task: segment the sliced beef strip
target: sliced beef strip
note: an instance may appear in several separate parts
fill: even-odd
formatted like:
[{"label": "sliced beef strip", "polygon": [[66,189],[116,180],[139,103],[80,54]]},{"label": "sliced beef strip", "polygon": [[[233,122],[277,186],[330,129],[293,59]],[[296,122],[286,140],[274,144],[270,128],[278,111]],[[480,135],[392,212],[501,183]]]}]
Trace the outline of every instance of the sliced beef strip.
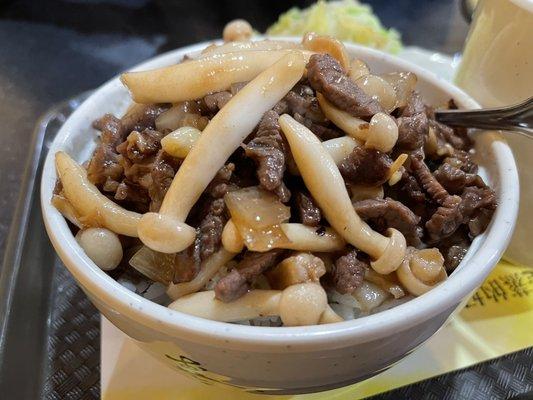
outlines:
[{"label": "sliced beef strip", "polygon": [[467,149],[471,147],[472,143],[471,139],[465,134],[459,136],[458,132],[451,128],[434,120],[430,119],[429,122],[429,127],[434,130],[434,131],[437,136],[437,138],[443,140],[451,145],[455,149],[463,150]]},{"label": "sliced beef strip", "polygon": [[223,228],[228,220],[227,216],[226,207],[223,197],[227,192],[236,188],[234,184],[230,182],[235,166],[230,162],[220,169],[215,177],[208,186],[205,193],[192,210],[187,221],[197,227],[197,235],[194,243],[186,249],[176,255],[178,259],[175,279],[182,279],[179,281],[189,281],[194,278],[199,271],[203,261],[220,249]]},{"label": "sliced beef strip", "polygon": [[460,207],[461,212],[463,216],[463,223],[467,224],[472,238],[482,233],[489,224],[497,205],[495,193],[493,190],[487,187],[482,187],[470,186],[465,188],[461,196],[462,201]]},{"label": "sliced beef strip", "polygon": [[401,117],[412,117],[418,114],[427,114],[428,110],[421,96],[418,91],[414,91],[410,94],[405,107],[401,111]]},{"label": "sliced beef strip", "polygon": [[358,146],[343,160],[339,167],[340,172],[346,180],[354,184],[379,185],[387,181],[390,167],[392,164],[392,160],[388,155],[377,150],[364,148]]},{"label": "sliced beef strip", "polygon": [[380,104],[369,96],[350,79],[337,60],[327,54],[313,54],[307,65],[307,75],[309,82],[313,89],[323,94],[326,99],[338,108],[356,117],[370,117],[383,110]]},{"label": "sliced beef strip", "polygon": [[338,129],[334,127],[330,127],[316,123],[312,120],[301,115],[302,114],[295,113],[293,116],[295,120],[305,126],[314,133],[317,137],[323,141],[332,139],[344,136],[344,133]]},{"label": "sliced beef strip", "polygon": [[408,245],[418,247],[422,245],[421,238],[423,234],[423,229],[419,226],[420,218],[416,215],[407,207],[400,202],[389,198],[383,199],[370,199],[359,201],[354,204],[354,209],[361,218],[375,227],[378,231],[383,232],[388,228],[394,228],[401,232],[405,237]]},{"label": "sliced beef strip", "polygon": [[243,295],[249,290],[250,286],[260,274],[264,273],[268,269],[276,265],[279,260],[286,251],[278,248],[267,252],[261,253],[248,251],[236,267],[227,275],[219,280],[215,287],[215,295],[217,299],[226,302],[234,301]]},{"label": "sliced beef strip", "polygon": [[231,179],[235,170],[235,164],[231,163],[228,163],[221,168],[207,187],[205,192],[214,198],[219,198],[223,197],[226,193],[236,188],[235,184],[231,182]]},{"label": "sliced beef strip", "polygon": [[161,147],[160,142],[164,135],[162,133],[152,129],[147,128],[141,132],[133,130],[127,137],[126,140],[117,146],[115,150],[133,162],[138,162],[152,155],[156,154]]},{"label": "sliced beef strip", "polygon": [[150,206],[150,211],[154,212],[158,212],[165,195],[169,188],[180,163],[174,158],[160,149],[154,160],[150,173],[151,181],[148,188],[148,192],[152,200]]},{"label": "sliced beef strip", "polygon": [[125,202],[132,207],[135,211],[139,212],[144,213],[148,211],[151,200],[146,189],[137,184],[130,182],[125,178],[117,187],[115,191],[114,199],[120,202]]},{"label": "sliced beef strip", "polygon": [[476,174],[467,173],[459,168],[448,163],[443,163],[432,173],[435,177],[444,188],[451,194],[460,194],[466,186],[473,186],[484,187],[486,186],[480,176]]},{"label": "sliced beef strip", "polygon": [[471,152],[462,150],[455,149],[452,155],[444,159],[442,163],[447,163],[454,166],[459,168],[463,171],[467,173],[472,173],[474,174],[478,172],[478,167],[473,158],[473,154]]},{"label": "sliced beef strip", "polygon": [[427,136],[429,128],[428,118],[424,112],[420,112],[410,116],[405,116],[397,119],[398,129],[398,138],[396,144],[396,149],[399,151],[408,151],[417,149],[423,146],[426,135]]},{"label": "sliced beef strip", "polygon": [[366,263],[358,259],[356,250],[354,248],[346,254],[340,257],[335,261],[331,274],[334,288],[338,292],[342,294],[350,294],[362,284],[366,269],[369,267]]},{"label": "sliced beef strip", "polygon": [[297,198],[295,202],[297,207],[300,220],[304,225],[315,227],[319,226],[322,218],[322,214],[320,208],[316,205],[311,196],[302,192],[298,192],[295,197]]},{"label": "sliced beef strip", "polygon": [[282,201],[287,201],[289,194],[288,189],[284,188],[283,179],[286,167],[286,145],[281,134],[281,129],[278,122],[279,115],[272,110],[265,113],[258,126],[257,131],[254,136],[248,143],[243,145],[246,156],[252,158],[255,162],[257,166],[257,176],[261,187],[267,190],[283,196]]},{"label": "sliced beef strip", "polygon": [[423,160],[416,157],[410,157],[411,163],[411,168],[420,185],[429,195],[431,199],[439,205],[436,211],[425,224],[429,238],[428,242],[432,244],[437,242],[443,238],[452,235],[463,222],[463,216],[460,209],[461,201],[461,197],[449,194],[433,175]]},{"label": "sliced beef strip", "polygon": [[124,134],[126,135],[135,130],[141,132],[146,129],[155,129],[155,120],[161,113],[169,109],[170,105],[164,104],[156,104],[144,105],[136,104],[134,109],[127,113],[121,120],[124,130]]},{"label": "sliced beef strip", "polygon": [[106,114],[101,118],[95,121],[92,126],[101,131],[100,140],[89,162],[87,169],[88,178],[94,185],[101,186],[109,181],[120,182],[123,172],[123,168],[120,164],[118,154],[115,148],[123,140],[124,132],[124,127],[119,119],[110,114]]},{"label": "sliced beef strip", "polygon": [[211,94],[207,95],[203,98],[203,102],[210,113],[215,113],[219,111],[232,97],[232,93],[229,91],[222,91]]},{"label": "sliced beef strip", "polygon": [[218,250],[220,246],[222,234],[222,231],[227,220],[225,213],[226,209],[223,198],[213,200],[209,207],[209,211],[199,225],[197,238],[200,242],[200,257],[202,261],[207,258]]},{"label": "sliced beef strip", "polygon": [[444,265],[448,273],[453,272],[465,256],[471,243],[471,241],[468,235],[468,230],[461,226],[454,234],[440,241],[437,246],[444,258]]}]

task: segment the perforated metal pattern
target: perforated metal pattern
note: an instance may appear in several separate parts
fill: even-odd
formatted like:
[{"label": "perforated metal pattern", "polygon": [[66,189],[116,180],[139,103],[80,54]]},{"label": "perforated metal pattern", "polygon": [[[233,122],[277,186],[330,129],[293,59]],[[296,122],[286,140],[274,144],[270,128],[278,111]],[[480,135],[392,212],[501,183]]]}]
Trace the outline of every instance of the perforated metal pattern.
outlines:
[{"label": "perforated metal pattern", "polygon": [[100,315],[85,295],[78,287],[69,273],[63,266],[57,263],[54,270],[54,286],[49,328],[48,345],[48,371],[44,385],[44,398],[48,400],[79,399],[100,399],[100,393]]}]

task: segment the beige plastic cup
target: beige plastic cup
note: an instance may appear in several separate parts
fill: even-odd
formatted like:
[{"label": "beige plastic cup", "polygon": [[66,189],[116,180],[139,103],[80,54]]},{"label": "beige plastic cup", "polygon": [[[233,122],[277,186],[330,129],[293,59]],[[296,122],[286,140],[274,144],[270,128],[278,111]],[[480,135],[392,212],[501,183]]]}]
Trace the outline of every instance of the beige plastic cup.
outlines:
[{"label": "beige plastic cup", "polygon": [[[455,79],[456,84],[468,93],[484,107],[494,107],[514,104],[533,96],[533,0],[479,0],[474,13],[473,22],[465,46],[462,60]],[[507,134],[506,137],[514,153],[518,166],[520,177],[520,210],[515,231],[504,257],[513,262],[533,266],[532,232],[533,226],[533,140],[514,134]]]}]

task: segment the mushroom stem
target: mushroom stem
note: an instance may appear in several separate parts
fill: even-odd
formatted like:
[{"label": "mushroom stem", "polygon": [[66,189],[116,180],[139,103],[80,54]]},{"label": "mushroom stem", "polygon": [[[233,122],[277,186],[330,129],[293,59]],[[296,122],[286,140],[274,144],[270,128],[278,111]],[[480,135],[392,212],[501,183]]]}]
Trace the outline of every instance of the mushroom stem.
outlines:
[{"label": "mushroom stem", "polygon": [[282,50],[260,51],[246,51],[223,54],[215,54],[161,68],[145,71],[127,72],[121,75],[121,81],[129,90],[133,99],[136,103],[174,103],[201,98],[207,94],[228,89],[232,83],[250,81],[290,52],[296,51],[308,60],[312,53],[308,51],[286,49]]},{"label": "mushroom stem", "polygon": [[65,152],[60,151],[55,154],[55,161],[57,173],[63,187],[63,193],[65,197],[72,206],[79,218],[83,219],[82,224],[89,226],[93,226],[104,227],[118,234],[121,234],[126,236],[137,237],[137,226],[141,216],[140,214],[126,210],[115,203],[102,194],[95,185],[88,180],[86,170],[79,165]]},{"label": "mushroom stem", "polygon": [[143,216],[139,224],[139,236],[145,245],[159,252],[168,253],[180,252],[194,242],[195,230],[184,223],[191,209],[207,186],[229,157],[258,123],[265,112],[272,108],[302,77],[306,62],[301,52],[291,51],[245,86],[219,111],[204,130],[178,170],[164,199],[159,213],[148,213]]},{"label": "mushroom stem", "polygon": [[[319,228],[307,226],[299,223],[282,223],[279,227],[288,240],[281,241],[279,245],[275,245],[271,248],[281,248],[298,251],[327,252],[335,251],[343,249],[346,243],[342,237],[332,229],[323,227]],[[227,251],[238,253],[242,250],[245,245],[244,241],[232,219],[229,219],[222,232],[222,244]]]},{"label": "mushroom stem", "polygon": [[[331,155],[325,150],[320,141],[310,130],[286,114],[279,117],[279,122],[288,142],[295,161],[306,185],[313,197],[320,207],[329,223],[346,241],[370,255],[376,262],[385,254],[393,254],[389,249],[390,240],[372,229],[364,222],[360,218],[354,210],[343,179]],[[388,257],[388,262],[392,263],[392,268],[397,268],[403,260],[403,256],[400,242],[396,241],[398,251],[394,252],[395,260]]]},{"label": "mushroom stem", "polygon": [[177,311],[212,320],[227,322],[238,322],[266,316],[280,316],[284,325],[289,326],[322,324],[343,321],[329,306],[326,294],[321,286],[315,283],[303,283],[290,286],[283,290],[252,290],[236,300],[227,303],[216,299],[214,291],[203,291],[179,298],[167,307]]}]

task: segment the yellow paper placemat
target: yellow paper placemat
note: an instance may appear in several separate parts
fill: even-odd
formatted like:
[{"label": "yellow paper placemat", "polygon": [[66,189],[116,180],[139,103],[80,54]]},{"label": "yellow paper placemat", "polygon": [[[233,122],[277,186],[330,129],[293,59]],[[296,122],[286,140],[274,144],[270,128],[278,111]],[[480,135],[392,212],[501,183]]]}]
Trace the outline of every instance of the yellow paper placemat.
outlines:
[{"label": "yellow paper placemat", "polygon": [[347,387],[317,394],[290,396],[268,396],[245,393],[233,388],[220,385],[206,386],[190,378],[182,376],[146,354],[131,340],[104,319],[102,321],[102,365],[101,370],[102,398],[106,400],[132,400],[139,399],[162,400],[260,400],[268,399],[317,400],[322,399],[353,400],[370,396],[504,355],[533,345],[531,330],[533,323],[533,268],[516,266],[502,260],[460,313],[448,324],[422,346],[390,369],[366,381]]}]

